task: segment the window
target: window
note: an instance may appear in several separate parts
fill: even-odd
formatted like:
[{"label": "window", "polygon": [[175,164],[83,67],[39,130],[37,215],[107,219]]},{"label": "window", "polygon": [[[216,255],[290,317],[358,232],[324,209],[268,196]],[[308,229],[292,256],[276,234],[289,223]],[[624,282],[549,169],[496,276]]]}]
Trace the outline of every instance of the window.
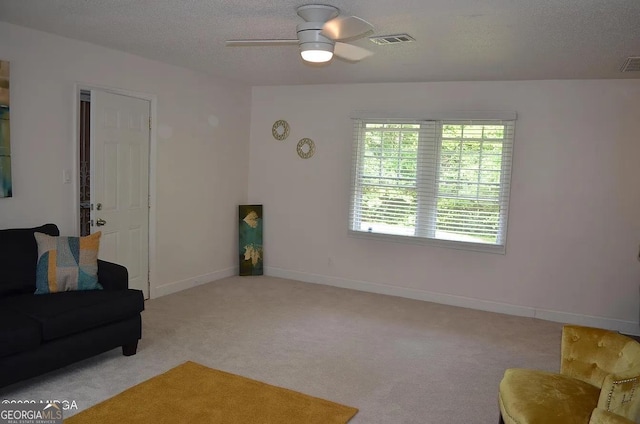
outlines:
[{"label": "window", "polygon": [[432,243],[451,247],[504,253],[506,237],[514,125],[514,120],[449,120],[427,121],[377,120],[355,120],[350,217],[350,232],[355,235],[423,243]]}]

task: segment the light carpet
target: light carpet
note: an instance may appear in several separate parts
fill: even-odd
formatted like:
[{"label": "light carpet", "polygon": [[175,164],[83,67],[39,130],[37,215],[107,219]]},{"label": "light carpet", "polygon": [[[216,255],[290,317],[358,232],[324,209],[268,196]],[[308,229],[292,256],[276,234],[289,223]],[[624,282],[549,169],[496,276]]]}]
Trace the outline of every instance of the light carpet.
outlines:
[{"label": "light carpet", "polygon": [[143,336],[135,356],[125,357],[116,349],[56,371],[0,390],[0,399],[51,399],[76,403],[77,409],[64,410],[65,418],[78,413],[133,386],[188,361],[325,399],[357,407],[359,411],[348,424],[492,424],[498,421],[498,385],[506,368],[519,367],[558,371],[560,363],[561,324],[529,318],[511,316],[265,276],[255,277],[230,277],[146,302],[143,314]]},{"label": "light carpet", "polygon": [[189,361],[158,376],[137,385],[66,420],[66,424],[109,424],[113,423],[160,424],[190,423],[233,424],[345,424],[357,413],[357,409],[221,371]]}]

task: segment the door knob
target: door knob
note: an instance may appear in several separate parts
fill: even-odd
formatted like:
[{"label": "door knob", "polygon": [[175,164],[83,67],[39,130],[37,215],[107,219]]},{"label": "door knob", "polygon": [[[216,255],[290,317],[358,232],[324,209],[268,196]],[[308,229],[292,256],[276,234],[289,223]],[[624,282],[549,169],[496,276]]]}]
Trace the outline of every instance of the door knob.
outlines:
[{"label": "door knob", "polygon": [[106,224],[107,222],[105,220],[98,218],[96,222],[97,227],[98,226],[102,226]]}]

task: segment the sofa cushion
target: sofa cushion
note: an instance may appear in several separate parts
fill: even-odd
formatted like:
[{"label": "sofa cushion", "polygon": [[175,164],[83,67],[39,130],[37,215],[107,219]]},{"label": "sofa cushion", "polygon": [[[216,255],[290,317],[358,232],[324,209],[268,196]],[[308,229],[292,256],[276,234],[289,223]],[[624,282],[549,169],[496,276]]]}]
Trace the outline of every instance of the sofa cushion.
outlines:
[{"label": "sofa cushion", "polygon": [[36,272],[36,289],[35,294],[41,294],[80,290],[101,290],[102,286],[98,282],[98,255],[101,232],[97,232],[85,237],[55,237],[36,232],[34,234],[38,247],[38,258]]},{"label": "sofa cushion", "polygon": [[138,290],[129,289],[109,291],[73,291],[38,295],[26,294],[3,299],[0,303],[0,309],[6,308],[23,312],[39,322],[42,328],[42,337],[46,341],[66,336],[92,328],[126,319],[140,313],[144,308],[143,293]]},{"label": "sofa cushion", "polygon": [[38,347],[41,343],[41,328],[39,323],[35,320],[26,315],[12,311],[2,310],[0,313],[0,357],[3,357],[18,353]]},{"label": "sofa cushion", "polygon": [[15,293],[33,293],[35,289],[36,275],[37,249],[37,244],[34,237],[35,232],[45,233],[54,236],[59,235],[59,231],[55,224],[45,224],[45,225],[33,228],[11,229],[0,230],[0,296]]}]

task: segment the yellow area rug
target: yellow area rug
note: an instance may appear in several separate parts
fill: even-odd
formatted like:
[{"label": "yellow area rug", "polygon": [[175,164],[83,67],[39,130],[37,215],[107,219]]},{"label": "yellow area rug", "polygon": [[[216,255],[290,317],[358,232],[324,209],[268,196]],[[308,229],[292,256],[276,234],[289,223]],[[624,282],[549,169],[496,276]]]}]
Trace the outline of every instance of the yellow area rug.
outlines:
[{"label": "yellow area rug", "polygon": [[174,424],[179,423],[262,424],[345,424],[357,413],[357,409],[221,371],[212,369],[193,362],[187,362],[179,366],[135,386],[65,420],[69,424],[89,423],[93,424],[132,423]]}]

